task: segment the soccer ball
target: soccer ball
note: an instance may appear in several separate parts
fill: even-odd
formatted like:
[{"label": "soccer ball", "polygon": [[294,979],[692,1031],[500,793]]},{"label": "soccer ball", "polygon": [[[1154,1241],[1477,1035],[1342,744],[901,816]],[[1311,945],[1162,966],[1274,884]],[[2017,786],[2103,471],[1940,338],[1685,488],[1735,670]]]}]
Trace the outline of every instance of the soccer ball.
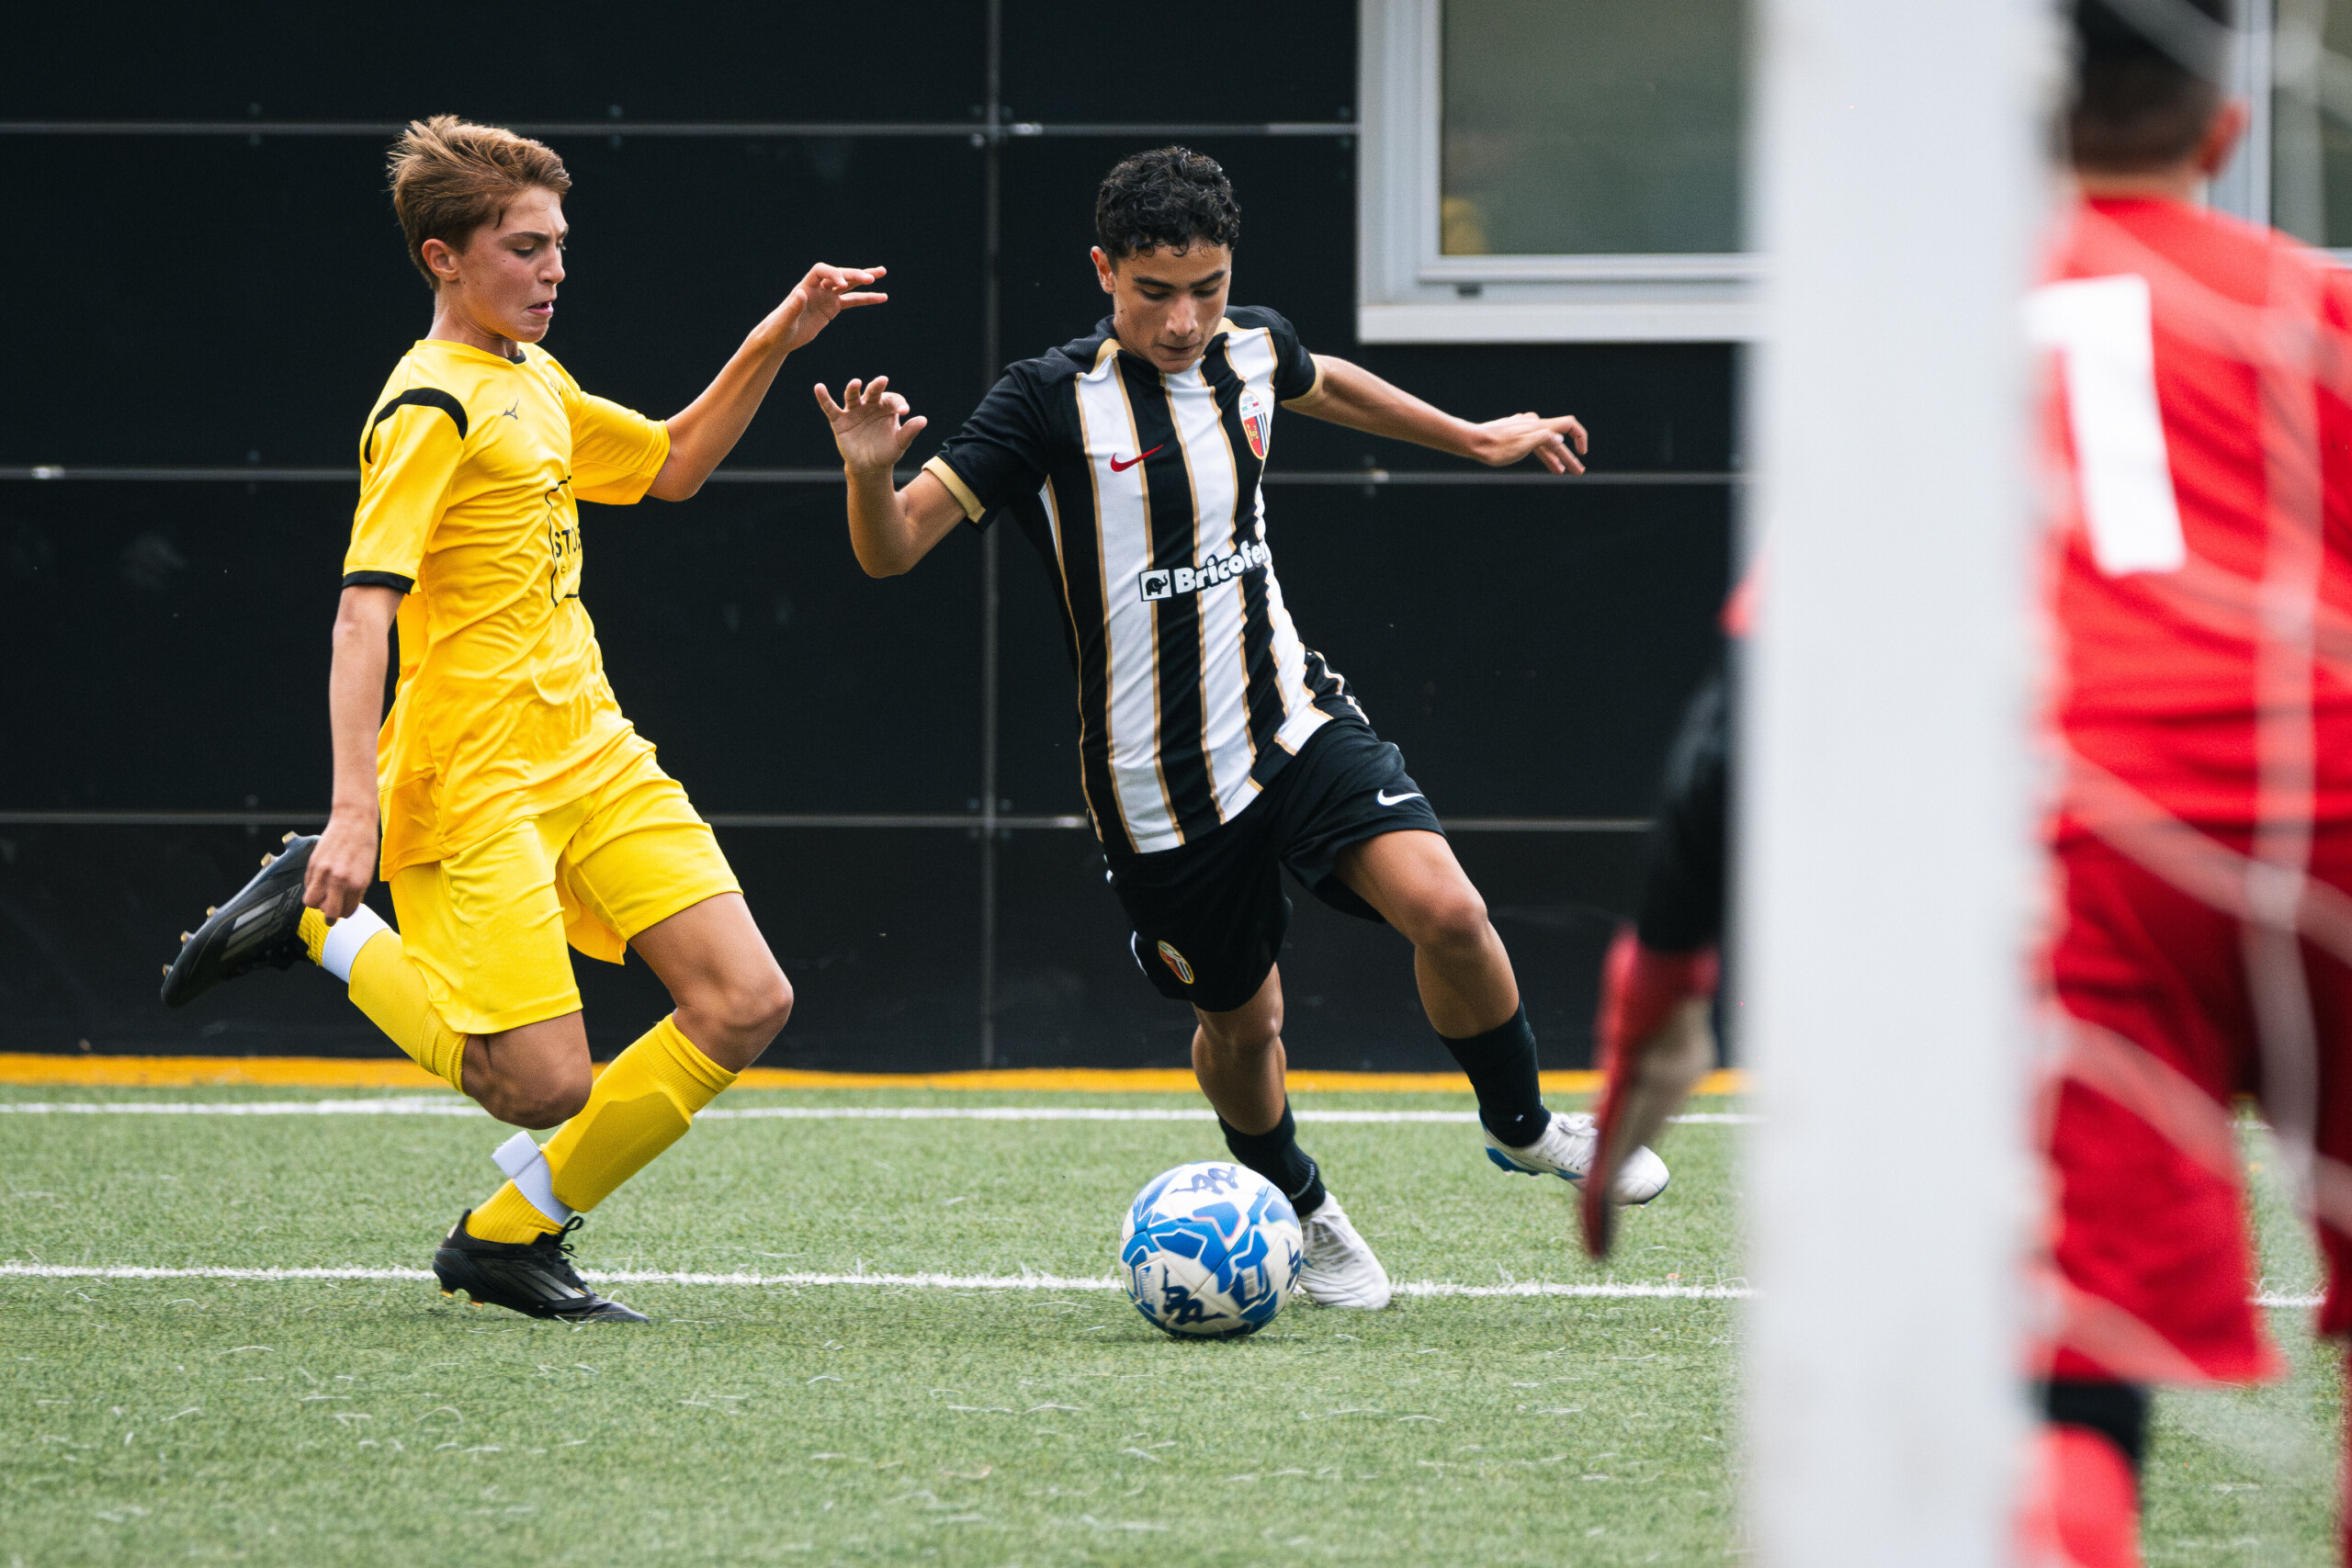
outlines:
[{"label": "soccer ball", "polygon": [[1120,1258],[1126,1290],[1143,1317],[1170,1335],[1189,1337],[1237,1337],[1253,1333],[1272,1322],[1295,1291],[1303,1262],[1303,1238],[1298,1220],[1288,1200],[1267,1179],[1241,1166],[1220,1161],[1182,1165],[1156,1178],[1135,1197],[1123,1227]]}]

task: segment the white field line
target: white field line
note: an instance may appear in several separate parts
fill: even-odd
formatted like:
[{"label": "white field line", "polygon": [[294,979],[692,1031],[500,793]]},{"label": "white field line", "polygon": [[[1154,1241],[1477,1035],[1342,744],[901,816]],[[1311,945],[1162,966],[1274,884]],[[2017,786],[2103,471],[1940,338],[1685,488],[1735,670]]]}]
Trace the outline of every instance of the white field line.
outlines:
[{"label": "white field line", "polygon": [[[415,1096],[354,1100],[221,1101],[16,1102],[0,1100],[0,1114],[53,1115],[363,1116],[405,1115],[477,1117],[487,1115],[476,1103],[454,1097]],[[820,1107],[789,1106],[706,1110],[695,1121],[753,1120],[992,1121],[1001,1122],[1213,1122],[1216,1114],[1206,1108],[1102,1108],[1045,1106],[942,1107]],[[1295,1114],[1301,1122],[1383,1123],[1472,1123],[1476,1112],[1434,1111],[1344,1111],[1301,1109]],[[1754,1122],[1754,1116],[1738,1113],[1699,1113],[1674,1118],[1678,1122],[1739,1126]]]},{"label": "white field line", "polygon": [[[1122,1288],[1117,1280],[1029,1273],[1014,1276],[988,1275],[794,1272],[771,1273],[582,1269],[582,1278],[597,1283],[753,1287],[797,1286],[856,1286],[946,1290],[1116,1291]],[[169,1268],[53,1265],[0,1261],[0,1277],[145,1280],[190,1279],[248,1281],[426,1281],[435,1277],[427,1270],[401,1268]],[[1521,1282],[1492,1286],[1465,1285],[1446,1281],[1417,1281],[1395,1285],[1396,1294],[1424,1297],[1519,1297],[1540,1296],[1707,1300],[1744,1299],[1752,1293],[1743,1287],[1700,1287],[1629,1283],[1565,1284]]]},{"label": "white field line", "polygon": [[[815,1272],[763,1273],[636,1270],[582,1270],[582,1278],[596,1283],[752,1287],[803,1286],[857,1286],[936,1290],[1115,1291],[1122,1288],[1116,1279],[1025,1273],[1019,1276]],[[435,1278],[429,1271],[405,1268],[170,1268],[56,1265],[0,1261],[0,1277],[145,1280],[187,1279],[245,1281],[428,1281]],[[1750,1300],[1756,1292],[1745,1286],[1692,1286],[1625,1282],[1563,1283],[1532,1281],[1472,1286],[1450,1281],[1408,1281],[1394,1285],[1396,1294],[1411,1297],[1657,1299],[1707,1301]],[[2322,1303],[2319,1296],[2264,1293],[2250,1300],[2264,1308],[2314,1309]]]}]

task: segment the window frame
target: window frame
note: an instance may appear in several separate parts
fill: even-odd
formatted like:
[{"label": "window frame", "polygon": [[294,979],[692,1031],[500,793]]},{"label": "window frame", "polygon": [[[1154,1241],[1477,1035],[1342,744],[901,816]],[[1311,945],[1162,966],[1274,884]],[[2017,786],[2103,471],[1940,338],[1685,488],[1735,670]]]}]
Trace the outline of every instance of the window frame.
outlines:
[{"label": "window frame", "polygon": [[[2264,227],[2275,226],[2274,205],[2278,30],[2273,0],[2250,0],[2241,7],[2236,39],[2230,67],[2230,93],[2246,102],[2248,127],[2228,164],[2205,188],[2208,207]],[[2352,269],[2352,246],[2321,250],[2339,265]]]},{"label": "window frame", "polygon": [[2270,0],[2251,0],[2240,9],[2238,38],[2232,62],[2232,94],[2245,100],[2250,117],[2247,130],[2230,161],[2207,187],[2207,203],[2213,209],[2266,227],[2271,223],[2272,148],[2275,30]]},{"label": "window frame", "polygon": [[1358,338],[1368,343],[1724,342],[1754,337],[1760,260],[1751,253],[1451,256],[1440,254],[1442,0],[1361,0]]}]

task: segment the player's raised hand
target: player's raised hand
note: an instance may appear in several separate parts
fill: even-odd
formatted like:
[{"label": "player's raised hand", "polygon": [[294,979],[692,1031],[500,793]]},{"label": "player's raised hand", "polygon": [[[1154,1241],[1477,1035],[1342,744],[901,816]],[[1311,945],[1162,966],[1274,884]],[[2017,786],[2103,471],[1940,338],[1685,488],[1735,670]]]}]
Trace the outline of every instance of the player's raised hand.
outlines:
[{"label": "player's raised hand", "polygon": [[888,293],[871,291],[870,286],[887,276],[887,267],[847,268],[820,264],[814,265],[771,317],[768,324],[782,336],[787,354],[816,337],[842,310],[887,302]]},{"label": "player's raised hand", "polygon": [[841,402],[836,403],[823,383],[813,388],[816,400],[827,417],[846,468],[860,471],[893,468],[928,421],[924,416],[909,417],[910,403],[901,396],[888,391],[888,376],[865,383],[856,378],[846,383]]},{"label": "player's raised hand", "polygon": [[1584,473],[1580,457],[1588,446],[1587,432],[1574,416],[1544,417],[1529,412],[1490,421],[1475,427],[1476,434],[1471,456],[1488,466],[1504,467],[1517,462],[1532,453],[1553,474]]}]

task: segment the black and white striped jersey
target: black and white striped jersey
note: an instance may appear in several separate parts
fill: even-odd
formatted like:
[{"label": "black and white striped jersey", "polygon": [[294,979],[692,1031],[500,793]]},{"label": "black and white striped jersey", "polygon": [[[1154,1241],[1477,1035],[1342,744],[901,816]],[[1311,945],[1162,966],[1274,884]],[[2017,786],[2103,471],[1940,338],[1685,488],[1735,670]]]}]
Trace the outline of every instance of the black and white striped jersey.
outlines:
[{"label": "black and white striped jersey", "polygon": [[1069,649],[1078,674],[1082,784],[1100,839],[1113,852],[1146,854],[1195,841],[1240,813],[1319,727],[1339,715],[1363,716],[1343,679],[1301,641],[1283,602],[1267,538],[1261,485],[1277,404],[1311,394],[1320,373],[1289,321],[1270,309],[1230,309],[1195,367],[1173,375],[1121,348],[1107,319],[1089,336],[1012,367],[965,425],[924,468],[950,489],[976,525],[1007,507],[1042,556],[1060,593]]}]

